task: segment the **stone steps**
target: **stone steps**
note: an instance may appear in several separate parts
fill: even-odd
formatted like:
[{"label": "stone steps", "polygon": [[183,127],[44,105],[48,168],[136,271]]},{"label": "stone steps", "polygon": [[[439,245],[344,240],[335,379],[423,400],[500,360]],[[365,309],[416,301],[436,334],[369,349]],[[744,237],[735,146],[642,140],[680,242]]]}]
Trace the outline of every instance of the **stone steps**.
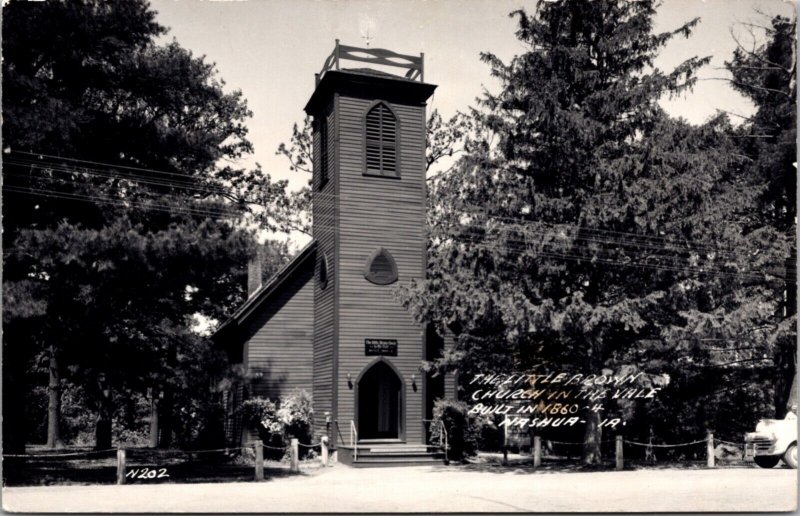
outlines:
[{"label": "stone steps", "polygon": [[376,444],[359,444],[357,448],[350,446],[341,446],[337,448],[339,462],[355,467],[378,467],[433,464],[440,463],[444,460],[444,454],[438,447],[414,444],[399,443],[395,444],[380,443]]}]

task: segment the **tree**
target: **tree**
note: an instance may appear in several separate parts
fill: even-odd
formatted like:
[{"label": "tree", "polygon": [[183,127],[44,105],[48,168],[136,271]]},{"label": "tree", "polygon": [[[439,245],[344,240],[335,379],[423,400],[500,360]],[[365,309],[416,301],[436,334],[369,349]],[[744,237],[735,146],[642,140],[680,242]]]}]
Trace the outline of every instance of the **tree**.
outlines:
[{"label": "tree", "polygon": [[[454,170],[430,185],[428,280],[401,290],[400,296],[419,321],[436,321],[459,333],[456,349],[439,361],[438,366],[496,368],[513,367],[593,373],[643,370],[652,383],[662,381],[665,363],[685,346],[715,336],[707,325],[718,314],[744,325],[738,305],[720,305],[713,292],[724,292],[726,301],[749,293],[768,272],[768,282],[780,280],[772,265],[783,250],[769,234],[750,235],[736,215],[749,207],[748,191],[742,188],[742,160],[731,143],[728,120],[721,116],[697,128],[667,117],[657,103],[665,95],[679,95],[693,86],[695,71],[709,59],[693,57],[666,74],[653,66],[654,57],[675,35],[689,36],[696,19],[668,33],[652,34],[656,2],[586,2],[565,0],[538,3],[533,16],[518,10],[518,38],[527,50],[506,64],[490,53],[482,56],[501,83],[499,93],[486,93],[473,113],[474,129]],[[583,462],[594,465],[600,461],[599,412],[587,411]],[[630,409],[606,403],[607,415]],[[754,262],[751,253],[759,247],[763,254]],[[750,314],[752,320],[764,315],[763,310]]]},{"label": "tree", "polygon": [[[796,387],[796,330],[797,292],[795,278],[797,258],[796,239],[796,175],[797,171],[796,142],[796,21],[778,15],[765,25],[744,24],[752,39],[746,45],[734,34],[737,47],[731,60],[725,64],[732,75],[731,85],[755,104],[757,113],[741,127],[737,135],[742,153],[749,157],[747,170],[760,194],[757,208],[751,216],[750,225],[769,227],[783,237],[792,250],[785,262],[786,280],[783,285],[776,285],[771,295],[785,300],[776,318],[763,328],[773,344],[771,351],[779,372],[775,382],[775,411],[777,417],[782,417],[791,406],[791,394]],[[756,36],[758,30],[764,36]]]},{"label": "tree", "polygon": [[[26,389],[24,372],[33,357],[26,346],[48,353],[51,364],[51,444],[57,441],[58,388],[63,374],[84,384],[98,413],[97,447],[109,448],[114,393],[131,389],[163,393],[166,400],[172,399],[184,355],[197,342],[188,331],[196,314],[219,318],[224,310],[244,298],[243,277],[247,256],[254,251],[251,232],[246,229],[248,198],[259,197],[261,221],[275,221],[285,203],[285,182],[274,182],[259,168],[245,170],[234,163],[252,150],[245,123],[250,113],[240,91],[227,92],[214,67],[173,42],[159,47],[154,40],[165,32],[144,0],[63,2],[52,0],[39,3],[12,1],[3,8],[4,220],[4,315],[5,387]],[[174,410],[167,401],[160,421],[167,426]],[[168,445],[171,432],[161,432],[163,445]],[[7,413],[7,420],[22,420]]]}]

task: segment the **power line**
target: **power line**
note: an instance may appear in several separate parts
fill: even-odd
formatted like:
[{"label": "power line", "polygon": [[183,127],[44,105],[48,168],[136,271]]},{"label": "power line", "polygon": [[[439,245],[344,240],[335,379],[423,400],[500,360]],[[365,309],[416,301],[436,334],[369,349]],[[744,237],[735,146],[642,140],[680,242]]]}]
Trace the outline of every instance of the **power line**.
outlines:
[{"label": "power line", "polygon": [[[650,264],[634,263],[612,259],[598,254],[592,256],[576,255],[566,252],[539,250],[530,249],[531,242],[526,240],[506,239],[507,244],[501,244],[496,241],[482,245],[474,238],[460,240],[486,248],[502,248],[517,252],[525,250],[531,251],[540,256],[571,259],[589,262],[597,261],[629,267],[634,266],[675,271],[685,271],[689,270],[700,273],[742,277],[763,278],[757,273],[730,272],[722,270],[712,266],[706,266],[699,270],[697,266],[675,262],[675,257],[661,256],[654,257],[665,259],[672,258],[672,264]],[[75,194],[51,190],[39,189],[35,192],[11,185],[4,187],[14,192],[32,195],[41,195],[46,197],[92,201],[118,205],[128,208],[132,206],[169,212],[174,211],[202,216],[231,218],[233,212],[203,208],[184,206],[159,205],[132,200]],[[611,251],[606,249],[592,249],[590,245],[572,242],[569,247],[583,249],[590,251]],[[325,226],[317,224],[316,228],[338,229],[334,226]],[[642,255],[631,255],[631,259],[642,258]],[[643,258],[654,258],[651,254]]]},{"label": "power line", "polygon": [[[617,245],[623,247],[632,247],[636,249],[647,249],[663,251],[696,252],[696,249],[687,248],[677,244],[661,245],[656,245],[646,242],[640,242],[616,238],[593,238],[589,236],[571,235],[564,237],[570,239],[569,247],[582,246],[576,241],[583,241],[600,245],[604,244]],[[515,228],[519,232],[526,236],[554,236],[551,232],[529,228]],[[723,258],[735,258],[734,254],[724,253],[717,249],[713,253]],[[63,193],[74,197],[80,195],[73,193],[50,191],[42,189],[45,193]],[[88,199],[93,198],[103,202],[109,201],[111,199],[93,196],[83,196]],[[479,230],[477,225],[473,225],[469,232],[477,236]],[[506,241],[530,244],[528,240],[511,239]],[[55,182],[59,179],[47,177],[39,178]],[[15,174],[7,174],[7,176],[20,177],[28,177]],[[652,258],[670,258],[665,256],[650,256]],[[225,212],[209,213],[215,216]],[[605,251],[612,251],[609,249],[601,249]],[[588,249],[591,247],[583,245]],[[73,182],[80,183],[78,180]],[[462,227],[470,228],[462,225]]]},{"label": "power line", "polygon": [[[509,235],[508,241],[530,244],[534,243],[527,239],[520,240],[518,236],[530,237],[528,236],[549,237],[562,240],[563,244],[568,246],[577,245],[580,241],[588,244],[607,245],[615,245],[621,247],[632,247],[638,250],[646,249],[657,251],[683,252],[692,254],[701,253],[699,249],[682,246],[678,244],[659,244],[618,237],[611,237],[604,235],[593,235],[591,231],[585,236],[580,229],[574,234],[561,236],[544,228],[540,229],[533,227],[523,227],[516,225],[513,230],[520,235]],[[455,227],[455,229],[463,229],[462,233],[478,237],[503,230],[508,228],[495,228],[474,224],[462,224]],[[715,258],[725,259],[735,261],[742,255],[716,248],[708,251],[708,254],[713,254]],[[795,261],[788,257],[784,260]],[[539,225],[532,221],[533,226]],[[545,245],[544,239],[540,244]],[[610,251],[613,249],[604,249]]]},{"label": "power line", "polygon": [[[706,242],[693,248],[671,241],[666,237],[625,232],[567,224],[548,223],[521,218],[492,216],[482,207],[463,214],[472,215],[483,213],[492,221],[503,220],[526,226],[514,228],[525,236],[557,236],[544,229],[535,229],[527,226],[531,224],[575,231],[578,233],[564,236],[571,240],[569,246],[595,251],[610,252],[611,249],[592,249],[590,244],[632,247],[638,250],[644,249],[693,253],[706,251],[724,258],[737,257],[733,254],[727,253],[720,248],[708,246]],[[162,171],[45,154],[20,151],[13,152],[35,156],[43,156],[80,163],[86,163],[181,177],[181,182],[170,179],[145,179],[139,176],[128,176],[109,173],[103,170],[84,166],[77,170],[64,165],[20,158],[10,164],[20,166],[30,165],[41,170],[45,168],[58,172],[86,174],[115,179],[119,178],[159,186],[174,187],[208,193],[230,194],[221,188],[202,185],[194,185],[185,183],[191,176]],[[115,203],[125,206],[136,205],[153,208],[153,204],[136,203],[135,201],[89,196],[43,189],[39,189],[45,196],[75,199],[95,200],[107,203]],[[473,234],[488,232],[494,229],[485,224],[466,224],[459,222],[458,227],[465,228]],[[230,216],[227,211],[187,208],[195,213],[213,216]],[[348,198],[352,196],[313,192],[311,197]],[[507,242],[531,245],[528,240],[506,239]],[[649,255],[644,258],[672,259],[674,264],[675,257]],[[59,181],[53,178],[37,175],[36,178],[49,181]],[[710,269],[725,274],[749,274],[747,273],[732,273],[715,269]],[[15,192],[33,194],[33,192],[11,189]],[[82,183],[72,177],[66,181]],[[614,261],[621,265],[632,265],[626,262]],[[688,239],[682,239],[687,243],[693,243]],[[20,177],[28,177],[11,174],[5,174]],[[324,227],[317,223],[316,228]],[[177,209],[174,206],[166,209]],[[545,251],[539,251],[543,256]]]},{"label": "power line", "polygon": [[[632,247],[638,250],[645,249],[662,251],[697,252],[697,249],[688,248],[675,244],[662,245],[616,237],[612,238],[602,235],[592,238],[591,236],[581,235],[582,231],[580,227],[577,235],[564,235],[572,242],[564,244],[573,247],[578,246],[578,240],[599,245],[607,244],[625,247]],[[516,226],[515,230],[525,236],[557,236],[544,229],[536,229],[529,227],[522,227]],[[459,227],[474,235],[489,233],[492,228],[480,227],[476,224],[466,225],[461,224]],[[724,258],[735,259],[736,255],[725,253],[718,249],[713,249],[713,253]],[[526,239],[522,240],[511,238],[506,241],[522,243],[528,245],[532,243]],[[45,193],[55,194],[63,192],[41,189]],[[95,197],[102,201],[108,201],[110,198]],[[54,178],[40,178],[50,181],[58,181]],[[653,256],[648,257],[668,258],[664,256]],[[20,177],[14,174],[5,174],[11,176]],[[90,199],[94,196],[85,196]],[[607,252],[612,250],[602,249]],[[79,194],[67,194],[74,196]]]},{"label": "power line", "polygon": [[4,185],[3,189],[11,192],[35,196],[87,202],[96,202],[129,208],[134,207],[170,213],[177,212],[187,214],[212,217],[213,218],[229,218],[235,213],[226,211],[191,207],[148,203],[141,201],[94,196],[88,196],[51,190],[37,189],[33,191],[23,188],[10,185]]},{"label": "power line", "polygon": [[[560,243],[566,247],[582,246],[592,250],[592,244],[597,245],[598,249],[607,252],[624,252],[623,248],[632,248],[638,251],[646,250],[659,251],[674,251],[686,253],[696,253],[694,249],[672,246],[659,246],[639,242],[616,239],[593,238],[588,236],[574,235],[566,238],[561,242],[533,242],[526,238],[522,239],[510,237],[504,241],[533,245],[537,244],[542,245],[556,245]],[[524,237],[537,237],[554,236],[550,231],[525,228],[516,230]],[[740,257],[735,254],[715,251],[713,257],[735,262]],[[478,238],[490,232],[483,232],[476,229],[469,229],[463,233]],[[650,254],[649,257],[658,258],[671,258],[662,254]],[[612,249],[600,247],[605,244],[620,246]],[[795,261],[787,258],[783,261]]]},{"label": "power line", "polygon": [[[594,242],[621,245],[634,245],[664,250],[684,250],[688,252],[694,252],[725,253],[722,249],[710,246],[703,242],[693,248],[684,245],[700,242],[684,239],[685,244],[673,242],[664,237],[581,226],[570,224],[557,224],[520,218],[493,216],[489,215],[484,208],[476,208],[471,214],[482,213],[493,220],[504,220],[517,223],[549,225],[554,228],[575,229],[595,237]],[[138,167],[134,167],[47,154],[21,151],[12,152],[34,156],[41,156],[81,163],[86,163],[173,176],[180,176],[181,182],[160,179],[155,181],[135,176],[123,176],[126,178],[158,186],[173,186],[205,193],[218,193],[222,196],[236,196],[219,187],[184,184],[192,176]],[[38,160],[28,160],[27,163],[40,167],[44,164],[59,171],[72,173],[73,169],[55,164],[42,162]],[[350,198],[350,196],[313,192],[311,197]],[[88,169],[95,171],[96,176],[117,178],[97,169]],[[577,239],[592,240],[588,237],[579,235],[571,237]],[[605,241],[597,240],[598,237],[610,239]],[[479,227],[476,223],[472,227]],[[608,235],[620,235],[612,237]]]},{"label": "power line", "polygon": [[[217,194],[237,202],[252,204],[258,203],[241,197],[232,190],[218,185],[194,183],[191,181],[201,179],[201,177],[173,174],[179,176],[179,180],[169,178],[149,177],[132,174],[121,174],[115,169],[103,169],[83,166],[76,168],[66,164],[52,163],[24,158],[12,158],[3,160],[13,166],[22,167],[30,167],[31,170],[60,172],[65,174],[84,175],[82,174],[111,179],[123,179],[138,183],[197,192],[203,194]],[[81,184],[85,184],[84,182],[74,178],[64,178],[61,180]],[[29,177],[50,180],[45,175],[37,174]],[[170,174],[165,172],[153,171],[151,172]],[[148,169],[135,169],[139,170],[150,170]]]},{"label": "power line", "polygon": [[[534,251],[535,255],[555,259],[592,263],[596,262],[624,267],[641,268],[682,273],[707,275],[719,277],[739,277],[760,280],[766,279],[767,274],[732,272],[721,271],[713,268],[708,268],[699,270],[692,266],[676,266],[625,262],[597,256],[593,257],[566,253],[543,251]],[[96,198],[52,192],[31,192],[13,187],[5,187],[19,193],[72,200],[81,200],[89,202],[101,202],[109,204],[115,204],[127,208],[131,206],[171,213],[176,212],[191,215],[203,216],[213,218],[228,218],[233,214],[229,212],[216,212],[185,207],[147,204],[134,201],[122,201],[114,199]],[[496,244],[482,244],[470,240],[471,244],[477,247],[488,249],[500,247],[517,252],[527,250],[523,245],[515,246],[504,246]],[[783,275],[769,274],[774,276],[786,279]]]},{"label": "power line", "polygon": [[588,256],[566,253],[560,253],[556,251],[544,251],[530,250],[521,244],[515,245],[500,245],[489,243],[481,243],[473,241],[467,241],[474,246],[488,250],[498,247],[515,252],[530,251],[536,256],[541,256],[553,258],[561,258],[581,262],[592,263],[597,262],[625,267],[637,267],[676,272],[681,272],[697,274],[704,274],[721,277],[738,277],[762,280],[768,275],[786,279],[785,276],[772,273],[760,273],[730,272],[712,268],[699,269],[695,266],[688,265],[683,266],[675,265],[636,263],[621,261],[599,256]]},{"label": "power line", "polygon": [[[461,215],[473,215],[484,214],[489,219],[484,224],[455,222],[457,226],[486,229],[488,222],[507,221],[514,224],[527,225],[533,224],[547,226],[557,229],[563,229],[574,230],[580,233],[586,233],[590,236],[615,240],[608,240],[604,243],[617,243],[621,245],[633,245],[648,246],[654,249],[670,249],[685,250],[689,252],[725,253],[724,249],[711,245],[706,241],[699,241],[680,237],[680,241],[674,241],[668,237],[628,232],[563,223],[551,223],[538,220],[490,215],[483,208],[472,206],[470,212],[466,212]],[[311,198],[322,197],[331,199],[336,198],[360,200],[370,200],[369,196],[354,196],[331,194],[325,194],[314,192]],[[587,237],[578,235],[571,238],[585,239]]]},{"label": "power line", "polygon": [[[44,172],[48,170],[68,174],[83,175],[83,174],[111,179],[122,179],[134,181],[140,183],[158,186],[173,187],[188,190],[193,190],[208,193],[219,193],[225,195],[231,195],[228,191],[220,187],[209,185],[203,185],[190,182],[192,178],[186,178],[180,181],[170,179],[150,178],[129,174],[121,174],[99,169],[91,168],[87,167],[78,169],[65,165],[37,162],[16,159],[15,158],[3,160],[10,165],[20,167],[28,167]],[[43,178],[47,177],[37,174],[29,177]],[[79,182],[72,178],[70,179],[64,178],[64,181],[70,181]]]},{"label": "power line", "polygon": [[183,178],[189,178],[193,176],[186,174],[153,169],[112,163],[87,160],[38,152],[32,152],[13,150],[10,152],[20,154],[68,161],[78,163],[83,163],[96,165],[100,165],[105,167],[118,168],[171,176],[177,176]]},{"label": "power line", "polygon": [[[64,185],[69,184],[84,186],[98,186],[89,182],[74,178],[38,175],[34,176],[16,173],[4,172],[4,176],[9,178],[28,179],[34,181],[42,181]],[[132,180],[130,182],[141,183],[148,185],[160,186],[185,190],[189,193],[193,192],[198,195],[203,194],[220,194],[222,193],[203,188],[189,185],[181,186],[166,184],[144,180],[139,180],[134,178],[130,178],[106,176],[90,172],[75,172],[81,174],[87,174],[98,177],[104,177],[110,179]],[[60,171],[56,170],[56,172],[73,173],[75,171]],[[18,185],[16,186],[28,187],[24,185]]]}]

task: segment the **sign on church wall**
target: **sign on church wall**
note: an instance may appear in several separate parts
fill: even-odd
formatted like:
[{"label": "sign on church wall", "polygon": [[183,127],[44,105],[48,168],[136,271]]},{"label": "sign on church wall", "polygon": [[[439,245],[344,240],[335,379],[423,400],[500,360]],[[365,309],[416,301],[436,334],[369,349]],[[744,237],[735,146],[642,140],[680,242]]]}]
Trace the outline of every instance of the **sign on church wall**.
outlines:
[{"label": "sign on church wall", "polygon": [[397,356],[397,340],[391,339],[365,339],[365,356]]}]

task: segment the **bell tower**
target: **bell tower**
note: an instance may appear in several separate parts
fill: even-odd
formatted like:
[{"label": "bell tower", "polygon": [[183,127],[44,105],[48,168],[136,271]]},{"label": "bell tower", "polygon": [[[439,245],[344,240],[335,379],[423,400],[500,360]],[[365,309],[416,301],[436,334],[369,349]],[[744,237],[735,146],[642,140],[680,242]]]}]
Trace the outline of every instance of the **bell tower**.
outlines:
[{"label": "bell tower", "polygon": [[[316,431],[323,434],[327,412],[332,440],[337,438],[336,423],[346,440],[352,426],[360,441],[423,444],[425,439],[424,420],[430,397],[419,363],[426,358],[426,332],[392,296],[397,283],[425,277],[426,268],[425,197],[426,102],[437,86],[424,83],[424,56],[401,55],[387,50],[340,45],[339,41],[316,78],[316,89],[304,109],[313,119],[313,236],[317,243],[314,286],[313,391]],[[373,69],[370,65],[402,70],[398,75]],[[356,65],[345,69],[345,60]]]}]

